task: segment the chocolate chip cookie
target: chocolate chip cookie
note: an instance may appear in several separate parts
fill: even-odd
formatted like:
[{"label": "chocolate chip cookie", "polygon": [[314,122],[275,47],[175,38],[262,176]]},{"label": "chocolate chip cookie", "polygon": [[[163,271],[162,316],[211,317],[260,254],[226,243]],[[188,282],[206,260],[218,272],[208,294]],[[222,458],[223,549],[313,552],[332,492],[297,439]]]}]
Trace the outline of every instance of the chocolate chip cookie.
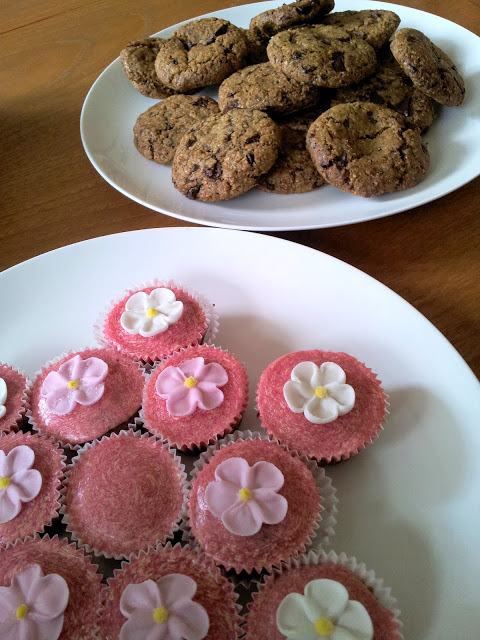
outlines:
[{"label": "chocolate chip cookie", "polygon": [[192,96],[179,94],[172,96],[151,107],[137,118],[134,128],[134,143],[139,152],[147,158],[161,164],[171,164],[176,149],[180,140],[187,131],[199,121],[219,113],[218,104],[211,98],[204,96]]},{"label": "chocolate chip cookie", "polygon": [[120,57],[126,77],[138,91],[147,97],[154,98],[165,98],[174,94],[175,91],[163,84],[159,79],[155,70],[155,61],[159,50],[162,44],[166,42],[164,39],[154,37],[129,43],[120,53]]},{"label": "chocolate chip cookie", "polygon": [[431,98],[415,87],[409,77],[404,73],[388,49],[379,58],[375,74],[356,85],[338,89],[336,96],[332,101],[332,105],[355,102],[369,102],[387,107],[406,117],[423,131],[430,126],[436,115],[434,104]]},{"label": "chocolate chip cookie", "polygon": [[429,155],[417,127],[413,125],[405,118],[391,110],[371,103],[358,102],[337,105],[322,114],[310,127],[307,134],[307,148],[317,169],[327,182],[341,190],[365,197],[370,197],[408,188],[418,183],[424,177],[429,165]]},{"label": "chocolate chip cookie", "polygon": [[260,178],[257,184],[257,188],[268,193],[287,194],[294,194],[312,191],[322,186],[325,182],[316,169],[306,148],[306,135],[309,127],[320,114],[320,110],[309,110],[305,112],[299,112],[276,121],[281,127],[282,139],[278,158],[269,172]]},{"label": "chocolate chip cookie", "polygon": [[248,108],[257,109],[274,114],[294,112],[318,102],[320,95],[320,90],[312,85],[297,82],[290,79],[281,72],[275,69],[268,62],[243,68],[230,76],[221,83],[219,90],[219,105],[222,112],[235,108]]},{"label": "chocolate chip cookie", "polygon": [[415,29],[406,28],[398,31],[391,44],[391,49],[395,58],[405,72],[419,89],[438,102],[446,106],[457,106],[463,102],[465,91],[464,81],[453,61],[423,33]]},{"label": "chocolate chip cookie", "polygon": [[397,28],[400,23],[400,18],[396,13],[386,10],[362,10],[360,11],[350,11],[336,12],[327,16],[322,20],[322,24],[340,27],[355,37],[363,39],[376,49],[381,48],[390,38]]},{"label": "chocolate chip cookie", "polygon": [[334,88],[348,85],[354,82],[358,82],[374,71],[376,64],[376,57],[374,49],[366,42],[358,38],[353,37],[346,31],[337,27],[318,25],[281,31],[271,39],[267,47],[267,54],[271,64],[290,78],[299,82],[307,83],[322,87],[330,87]]},{"label": "chocolate chip cookie", "polygon": [[252,18],[250,22],[250,29],[260,37],[266,39],[271,37],[281,31],[300,24],[309,24],[330,12],[334,7],[334,0],[299,0],[292,3],[283,5],[275,9],[266,11]]},{"label": "chocolate chip cookie", "polygon": [[244,65],[244,61],[248,53],[248,47],[244,36],[241,30],[226,20],[215,18],[203,18],[189,23],[180,27],[160,49],[155,62],[155,69],[160,80],[169,87],[179,92],[185,92],[220,82],[226,77]]},{"label": "chocolate chip cookie", "polygon": [[280,129],[276,123],[262,111],[247,109],[233,109],[225,114],[211,117],[199,123],[190,129],[181,140],[174,157],[172,168],[172,175],[174,186],[191,200],[216,201],[229,199],[242,194],[254,187],[259,177],[270,169],[277,157],[281,139]]}]

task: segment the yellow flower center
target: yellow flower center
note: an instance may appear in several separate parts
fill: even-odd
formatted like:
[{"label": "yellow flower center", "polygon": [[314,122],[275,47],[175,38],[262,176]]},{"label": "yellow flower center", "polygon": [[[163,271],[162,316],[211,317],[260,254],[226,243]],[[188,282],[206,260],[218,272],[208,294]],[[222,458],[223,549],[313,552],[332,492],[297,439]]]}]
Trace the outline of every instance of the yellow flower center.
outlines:
[{"label": "yellow flower center", "polygon": [[9,487],[10,483],[10,478],[8,477],[0,477],[0,489],[5,489]]},{"label": "yellow flower center", "polygon": [[324,637],[329,636],[333,632],[335,627],[329,619],[321,617],[322,618],[317,619],[315,623],[315,629],[320,636]]},{"label": "yellow flower center", "polygon": [[80,384],[79,380],[70,380],[67,385],[69,389],[73,390],[78,388]]},{"label": "yellow flower center", "polygon": [[28,609],[26,605],[24,604],[20,606],[19,606],[16,611],[16,617],[19,621],[20,620],[24,619],[28,612]]},{"label": "yellow flower center", "polygon": [[152,318],[156,317],[157,316],[159,312],[154,308],[148,308],[146,311],[146,313],[147,317]]},{"label": "yellow flower center", "polygon": [[153,613],[153,616],[154,620],[157,624],[161,624],[165,623],[168,619],[169,615],[167,609],[163,606],[156,608]]},{"label": "yellow flower center", "polygon": [[324,387],[320,386],[316,388],[315,389],[315,394],[317,398],[324,399],[328,397],[328,390]]},{"label": "yellow flower center", "polygon": [[238,497],[239,497],[241,501],[245,502],[251,499],[252,495],[251,491],[247,488],[241,488],[238,493]]},{"label": "yellow flower center", "polygon": [[190,388],[190,389],[195,387],[197,384],[197,380],[193,377],[190,376],[185,379],[184,384],[186,387]]}]

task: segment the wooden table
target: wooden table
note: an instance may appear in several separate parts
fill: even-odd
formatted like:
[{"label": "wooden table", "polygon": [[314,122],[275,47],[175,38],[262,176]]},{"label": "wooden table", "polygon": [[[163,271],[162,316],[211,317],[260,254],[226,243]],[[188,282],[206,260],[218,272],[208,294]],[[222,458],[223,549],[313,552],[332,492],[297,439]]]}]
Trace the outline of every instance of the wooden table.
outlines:
[{"label": "wooden table", "polygon": [[[227,6],[243,4],[241,0],[18,0],[0,3],[0,95],[1,161],[0,184],[1,203],[0,270],[52,249],[97,236],[143,228],[177,226],[187,224],[145,208],[122,195],[103,180],[88,161],[80,142],[79,115],[86,93],[101,71],[113,60],[128,41],[143,38],[174,23]],[[456,192],[414,210],[375,221],[332,229],[275,234],[333,255],[363,270],[400,294],[437,326],[480,377],[480,182],[478,178]],[[402,0],[404,4],[442,16],[480,34],[480,2],[476,0]]]}]

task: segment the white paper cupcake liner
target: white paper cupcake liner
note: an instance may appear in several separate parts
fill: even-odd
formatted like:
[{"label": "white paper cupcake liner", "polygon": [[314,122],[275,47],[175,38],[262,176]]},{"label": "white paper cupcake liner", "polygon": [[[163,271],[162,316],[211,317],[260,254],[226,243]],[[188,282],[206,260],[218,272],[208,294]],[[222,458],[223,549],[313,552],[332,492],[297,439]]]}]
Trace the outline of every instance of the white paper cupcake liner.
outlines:
[{"label": "white paper cupcake liner", "polygon": [[[214,305],[204,296],[191,287],[183,284],[172,279],[164,280],[156,278],[149,281],[143,282],[139,285],[126,289],[107,304],[104,310],[100,312],[93,328],[94,337],[100,345],[123,351],[114,345],[111,345],[106,339],[104,333],[104,327],[108,316],[115,306],[127,296],[150,287],[172,287],[183,290],[187,294],[196,299],[205,315],[206,319],[205,326],[205,333],[202,341],[198,344],[213,344],[218,331],[218,315]],[[148,354],[144,354],[142,358],[133,358],[149,365],[153,364],[159,360],[151,358]]]},{"label": "white paper cupcake liner", "polygon": [[5,363],[1,363],[5,366],[26,379],[25,387],[22,394],[22,403],[21,407],[10,423],[1,428],[0,429],[0,437],[5,434],[11,431],[18,431],[23,421],[26,412],[28,397],[28,392],[30,381],[29,376],[21,369],[19,369]]},{"label": "white paper cupcake liner", "polygon": [[[292,456],[299,459],[305,464],[312,474],[321,497],[320,509],[311,531],[299,553],[303,553],[313,548],[318,549],[329,543],[335,529],[338,499],[330,478],[326,476],[324,468],[320,466],[313,460],[290,450],[286,447],[268,436],[247,430],[242,432],[238,431],[228,435],[209,447],[194,464],[188,489],[190,491],[199,473],[214,453],[218,450],[240,440],[244,441],[257,439],[275,443]],[[191,530],[189,514],[186,506],[182,520],[181,529],[185,540],[193,549],[201,549],[200,545],[195,538]],[[276,564],[272,564],[266,567],[252,567],[250,571],[246,569],[242,570],[242,574],[256,572],[270,571],[282,561],[278,560]],[[227,566],[222,565],[225,570],[240,573],[231,565]],[[248,586],[249,579],[239,581],[244,586]]]},{"label": "white paper cupcake liner", "polygon": [[170,453],[178,465],[182,482],[183,502],[179,515],[171,531],[162,537],[155,540],[150,546],[157,546],[165,543],[172,538],[179,529],[185,508],[188,490],[187,483],[187,477],[184,466],[180,458],[173,449],[150,434],[142,433],[135,429],[135,425],[129,425],[128,429],[101,438],[85,444],[78,450],[76,455],[71,462],[67,465],[63,487],[60,493],[60,512],[63,518],[63,522],[66,526],[66,531],[71,534],[72,539],[87,553],[108,559],[120,560],[124,560],[130,557],[132,553],[112,554],[90,545],[85,541],[70,527],[66,501],[67,489],[69,484],[71,472],[75,465],[85,452],[106,440],[133,435],[134,437],[145,438],[159,444],[162,448]]}]

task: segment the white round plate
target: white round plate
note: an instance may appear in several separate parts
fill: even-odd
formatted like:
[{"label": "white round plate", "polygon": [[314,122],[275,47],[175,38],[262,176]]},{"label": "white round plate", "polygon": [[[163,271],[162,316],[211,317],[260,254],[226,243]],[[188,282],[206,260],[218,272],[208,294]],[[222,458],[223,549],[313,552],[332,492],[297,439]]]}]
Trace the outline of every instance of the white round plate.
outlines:
[{"label": "white round plate", "polygon": [[277,357],[295,350],[315,348],[349,352],[378,373],[390,398],[390,416],[379,439],[347,462],[327,467],[340,499],[338,525],[332,548],[356,556],[383,577],[399,601],[407,640],[478,639],[478,604],[480,565],[480,465],[477,458],[480,447],[480,385],[458,353],[424,317],[391,290],[356,269],[325,254],[273,237],[219,229],[172,228],[139,231],[99,238],[63,248],[28,261],[0,274],[0,360],[34,373],[44,362],[67,350],[94,344],[92,327],[100,310],[125,289],[155,277],[174,279],[189,284],[215,302],[221,320],[217,344],[232,351],[246,364],[250,382],[250,402],[241,428],[259,428],[254,406],[256,385],[261,371]]},{"label": "white round plate", "polygon": [[[431,156],[431,166],[425,179],[414,188],[370,199],[360,198],[328,186],[312,192],[296,195],[281,195],[264,193],[255,189],[240,197],[219,203],[205,203],[188,200],[175,189],[171,180],[171,168],[147,160],[135,148],[133,142],[133,127],[138,116],[156,102],[138,93],[125,77],[118,58],[105,70],[94,84],[85,101],[81,117],[81,136],[86,153],[94,166],[107,182],[130,198],[152,209],[186,221],[219,227],[253,230],[273,230],[282,231],[337,226],[369,220],[407,210],[438,198],[462,186],[480,173],[480,147],[476,142],[480,137],[480,38],[458,25],[434,15],[410,8],[378,2],[362,2],[361,8],[357,0],[337,0],[335,11],[364,8],[392,9],[402,18],[401,27],[414,27],[424,32],[456,61],[466,81],[466,98],[462,106],[453,108],[442,107],[440,115],[425,137]],[[227,19],[240,27],[247,27],[252,16],[280,4],[275,1],[241,6],[207,14]],[[156,34],[166,38],[180,25],[175,25]],[[200,91],[217,99],[217,86]]]}]

